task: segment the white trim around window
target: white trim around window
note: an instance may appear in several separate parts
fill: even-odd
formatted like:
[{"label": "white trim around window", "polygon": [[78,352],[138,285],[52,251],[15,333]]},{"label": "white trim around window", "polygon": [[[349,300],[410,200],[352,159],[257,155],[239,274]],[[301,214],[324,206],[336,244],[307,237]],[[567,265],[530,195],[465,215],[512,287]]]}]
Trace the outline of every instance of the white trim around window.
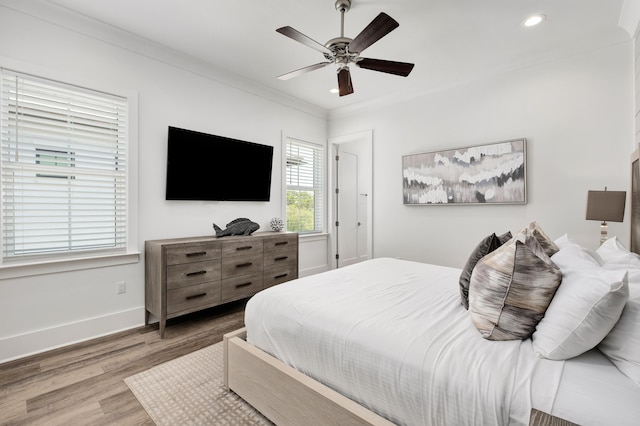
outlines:
[{"label": "white trim around window", "polygon": [[[291,137],[284,135],[283,140],[283,164],[284,194],[283,209],[287,224],[287,230],[298,232],[301,236],[326,232],[326,147],[318,144]],[[291,197],[297,200],[295,207],[297,214],[292,214],[287,208],[292,206]]]},{"label": "white trim around window", "polygon": [[12,66],[1,61],[0,123],[2,132],[0,159],[0,186],[3,196],[0,202],[1,250],[0,279],[117,265],[138,262],[138,161],[137,124],[138,94],[130,91],[106,90],[95,85],[78,82],[62,82],[53,75]]}]

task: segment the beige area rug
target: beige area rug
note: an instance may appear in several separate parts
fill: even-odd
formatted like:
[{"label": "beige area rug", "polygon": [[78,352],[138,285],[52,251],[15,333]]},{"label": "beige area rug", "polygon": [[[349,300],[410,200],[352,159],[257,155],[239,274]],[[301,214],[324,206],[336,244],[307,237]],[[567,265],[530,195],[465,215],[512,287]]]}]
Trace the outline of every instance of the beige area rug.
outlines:
[{"label": "beige area rug", "polygon": [[152,419],[158,425],[273,425],[270,421],[234,393],[226,390],[223,384],[223,348],[220,342],[124,379],[125,382]]}]

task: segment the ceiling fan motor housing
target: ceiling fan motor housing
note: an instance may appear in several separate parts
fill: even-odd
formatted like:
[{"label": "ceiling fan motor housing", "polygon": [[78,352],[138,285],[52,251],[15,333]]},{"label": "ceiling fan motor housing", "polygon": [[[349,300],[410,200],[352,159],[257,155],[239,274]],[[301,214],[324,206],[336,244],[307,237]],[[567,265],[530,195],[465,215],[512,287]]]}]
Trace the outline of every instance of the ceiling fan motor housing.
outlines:
[{"label": "ceiling fan motor housing", "polygon": [[330,51],[331,49],[332,54],[325,53],[324,56],[326,59],[338,65],[346,65],[350,62],[354,62],[358,54],[352,54],[348,53],[347,47],[352,40],[351,38],[343,37],[338,37],[328,41],[325,45]]},{"label": "ceiling fan motor housing", "polygon": [[335,5],[336,10],[340,12],[348,12],[351,6],[351,1],[349,0],[336,0]]}]

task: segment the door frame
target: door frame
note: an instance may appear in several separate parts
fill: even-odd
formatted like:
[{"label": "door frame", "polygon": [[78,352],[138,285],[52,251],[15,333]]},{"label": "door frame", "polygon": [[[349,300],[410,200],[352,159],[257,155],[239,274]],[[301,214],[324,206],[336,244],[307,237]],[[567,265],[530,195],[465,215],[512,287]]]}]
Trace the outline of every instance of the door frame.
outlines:
[{"label": "door frame", "polygon": [[336,191],[337,172],[335,159],[337,151],[337,145],[352,142],[358,142],[362,143],[370,158],[369,164],[364,164],[361,166],[369,168],[362,173],[366,176],[364,184],[369,188],[367,199],[367,247],[366,251],[368,260],[373,258],[373,179],[373,130],[368,130],[362,132],[329,138],[328,143],[329,153],[328,164],[329,168],[328,203],[328,221],[330,233],[329,250],[329,257],[328,261],[332,269],[336,269],[337,240],[336,242],[337,230],[335,225],[337,218]]}]

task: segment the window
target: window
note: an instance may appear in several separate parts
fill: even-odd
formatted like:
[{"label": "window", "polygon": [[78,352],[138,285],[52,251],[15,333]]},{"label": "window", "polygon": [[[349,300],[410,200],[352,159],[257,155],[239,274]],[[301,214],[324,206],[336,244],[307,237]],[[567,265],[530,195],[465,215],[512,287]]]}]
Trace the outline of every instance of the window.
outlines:
[{"label": "window", "polygon": [[[43,149],[41,148],[36,148],[36,160],[37,164],[40,164],[54,166],[62,166],[73,167],[73,153],[64,151]],[[75,177],[68,175],[57,175],[37,174],[36,177],[54,177],[61,178],[72,179]]]},{"label": "window", "polygon": [[1,69],[0,74],[0,124],[1,136],[0,166],[2,263],[29,261],[36,259],[56,257],[71,258],[80,253],[108,254],[127,252],[127,148],[128,102],[125,98]]},{"label": "window", "polygon": [[322,232],[324,227],[324,162],[323,147],[289,138],[286,142],[286,214],[287,230],[301,233]]}]

